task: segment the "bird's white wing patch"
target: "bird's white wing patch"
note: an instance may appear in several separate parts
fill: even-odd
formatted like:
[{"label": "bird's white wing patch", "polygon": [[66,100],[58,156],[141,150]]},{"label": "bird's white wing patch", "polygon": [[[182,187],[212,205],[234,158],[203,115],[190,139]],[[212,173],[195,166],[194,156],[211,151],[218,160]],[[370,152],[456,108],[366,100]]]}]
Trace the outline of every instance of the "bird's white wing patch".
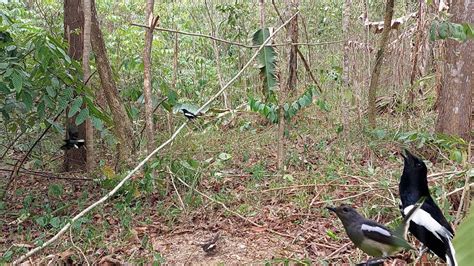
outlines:
[{"label": "bird's white wing patch", "polygon": [[[412,218],[411,221],[419,225],[424,227],[431,232],[439,239],[443,241],[440,237],[446,237],[444,238],[452,239],[453,235],[443,226],[432,217],[429,213],[422,209],[420,209],[414,213]],[[414,206],[415,205],[409,205],[411,206],[407,206],[404,210],[405,215],[409,213],[410,211]]]},{"label": "bird's white wing patch", "polygon": [[362,224],[361,229],[361,230],[366,231],[376,232],[386,236],[391,236],[390,232],[387,230],[383,228],[377,226],[373,226],[365,224]]}]

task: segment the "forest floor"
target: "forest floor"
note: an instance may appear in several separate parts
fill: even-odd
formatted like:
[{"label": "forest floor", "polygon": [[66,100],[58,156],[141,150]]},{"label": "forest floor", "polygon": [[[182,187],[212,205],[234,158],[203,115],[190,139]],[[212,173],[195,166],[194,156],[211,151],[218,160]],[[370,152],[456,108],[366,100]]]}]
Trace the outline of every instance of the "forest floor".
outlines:
[{"label": "forest floor", "polygon": [[[157,156],[160,167],[151,179],[143,172],[132,179],[132,184],[85,217],[55,243],[31,258],[30,264],[57,262],[77,264],[91,263],[101,265],[150,263],[215,265],[220,264],[296,264],[300,263],[327,264],[357,263],[369,259],[349,241],[338,218],[327,211],[324,207],[347,203],[354,205],[361,213],[390,227],[396,227],[400,220],[398,205],[398,181],[404,164],[399,154],[403,146],[410,148],[428,160],[431,190],[450,221],[459,222],[456,213],[462,193],[454,190],[463,186],[466,167],[449,160],[437,147],[428,144],[414,149],[417,142],[403,143],[390,137],[388,133],[413,130],[429,132],[430,117],[425,117],[424,123],[405,124],[405,117],[396,122],[392,116],[380,122],[385,131],[375,135],[356,129],[344,137],[336,131],[337,124],[324,119],[302,117],[291,127],[286,146],[287,150],[286,175],[278,174],[276,170],[276,126],[240,123],[218,130],[208,129],[201,131],[193,125],[166,150]],[[110,190],[103,181],[46,178],[38,175],[25,174],[17,177],[1,209],[4,214],[1,218],[0,258],[7,262],[49,239],[72,217]],[[219,233],[215,251],[207,253],[199,246]],[[414,259],[415,252],[406,252],[394,263],[402,265]],[[62,178],[87,178],[82,173],[53,174]],[[102,175],[110,176],[110,169],[102,165]],[[434,257],[429,257],[428,261],[439,261]]]}]

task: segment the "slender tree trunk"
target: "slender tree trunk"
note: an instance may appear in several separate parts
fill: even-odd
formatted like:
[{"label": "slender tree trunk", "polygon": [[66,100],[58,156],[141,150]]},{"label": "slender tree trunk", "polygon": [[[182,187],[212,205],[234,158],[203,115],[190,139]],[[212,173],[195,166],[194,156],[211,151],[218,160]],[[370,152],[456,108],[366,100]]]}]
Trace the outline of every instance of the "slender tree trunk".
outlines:
[{"label": "slender tree trunk", "polygon": [[[473,105],[472,98],[474,87],[474,42],[469,40],[463,43],[452,40],[447,40],[446,58],[440,91],[438,104],[438,119],[436,125],[436,131],[442,133],[459,136],[467,141],[471,141],[471,130]],[[474,11],[473,13],[474,4],[468,0],[460,0],[458,1],[453,1],[449,10],[453,15],[452,22],[459,23],[474,23]]]},{"label": "slender tree trunk", "polygon": [[[342,96],[343,97],[342,108],[341,107],[342,112],[342,116],[343,132],[348,132],[349,128],[349,99],[350,92],[349,69],[349,40],[350,42],[349,35],[350,11],[352,3],[352,0],[345,0],[343,7],[343,17],[342,34],[345,38],[343,50],[343,63],[342,61],[343,69],[342,76],[343,90],[344,92]],[[346,133],[343,134],[346,135]]]},{"label": "slender tree trunk", "polygon": [[394,0],[387,0],[384,19],[384,26],[379,46],[377,53],[375,62],[371,77],[369,89],[368,102],[368,116],[369,124],[371,128],[376,128],[376,95],[377,89],[379,85],[379,79],[384,55],[384,51],[389,38],[389,34],[391,29],[391,22],[393,15],[394,4]]},{"label": "slender tree trunk", "polygon": [[154,4],[154,0],[147,0],[146,5],[146,20],[145,22],[148,27],[145,31],[145,42],[143,58],[144,66],[144,98],[145,106],[144,104],[145,114],[145,127],[147,142],[147,152],[151,152],[154,148],[154,134],[153,115],[152,92],[152,86],[151,63],[152,65],[151,51],[153,39],[154,17],[153,12]]},{"label": "slender tree trunk", "polygon": [[[177,85],[177,79],[179,64],[178,60],[179,50],[179,37],[178,33],[175,33],[174,46],[173,65],[173,72],[172,87],[174,91],[176,91]],[[170,134],[174,133],[173,132],[173,117],[170,111],[167,113],[168,121],[168,129]]]},{"label": "slender tree trunk", "polygon": [[[64,26],[65,38],[69,45],[68,49],[68,53],[71,58],[79,61],[82,59],[83,51],[83,31],[84,21],[83,12],[81,4],[81,0],[64,0]],[[64,171],[86,170],[87,162],[87,156],[86,149],[82,148],[78,149],[74,149],[66,150],[64,160]],[[66,128],[68,132],[66,138],[69,138],[69,132],[73,132],[81,139],[86,139],[86,124],[84,123],[78,126],[75,125],[76,116],[67,119]]]},{"label": "slender tree trunk", "polygon": [[418,63],[419,53],[423,37],[423,12],[424,0],[420,0],[419,2],[418,19],[416,31],[416,37],[415,44],[413,48],[412,56],[413,56],[412,68],[410,76],[410,86],[408,102],[411,106],[414,103],[415,95],[414,89],[417,71],[418,67]]},{"label": "slender tree trunk", "polygon": [[[89,57],[91,50],[91,42],[90,44],[91,36],[91,0],[83,0],[84,22],[83,48],[82,63],[84,85],[88,86],[87,82],[89,81],[91,73],[90,66]],[[86,145],[87,165],[87,169],[89,173],[94,170],[96,166],[94,144],[94,133],[90,118],[85,121],[86,133]]]},{"label": "slender tree trunk", "polygon": [[[295,92],[297,87],[297,69],[298,47],[290,44],[288,47],[288,76],[286,82],[280,82],[279,106],[278,135],[277,160],[277,166],[280,171],[284,170],[284,164],[286,155],[285,146],[285,136],[284,136],[286,124],[283,107],[288,97],[288,94]],[[298,15],[291,21],[290,21],[287,27],[287,38],[290,43],[298,43]],[[299,0],[287,0],[287,10],[289,15],[294,14],[298,10],[299,4]]]},{"label": "slender tree trunk", "polygon": [[[223,79],[221,70],[220,65],[220,56],[219,51],[216,40],[212,40],[213,48],[216,59],[216,69],[220,87],[222,88],[225,84]],[[205,1],[206,9],[209,20],[211,27],[211,34],[213,37],[217,37],[216,34],[217,30],[213,20],[210,12],[210,8],[207,1]],[[229,105],[226,92],[223,93],[223,97],[224,105],[225,109],[229,109]]]},{"label": "slender tree trunk", "polygon": [[114,123],[114,132],[120,143],[117,149],[119,152],[119,161],[124,162],[128,160],[133,152],[134,154],[134,141],[131,121],[127,115],[125,108],[121,101],[107,56],[105,45],[102,35],[97,17],[97,14],[94,0],[91,3],[92,17],[91,40],[92,46],[95,56],[102,87],[108,105],[111,110],[112,116]]}]

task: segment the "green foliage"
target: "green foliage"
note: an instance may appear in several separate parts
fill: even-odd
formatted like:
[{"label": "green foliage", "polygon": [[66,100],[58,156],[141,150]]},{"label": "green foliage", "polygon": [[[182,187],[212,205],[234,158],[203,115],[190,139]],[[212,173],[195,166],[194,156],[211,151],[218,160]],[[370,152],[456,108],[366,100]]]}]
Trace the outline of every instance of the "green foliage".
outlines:
[{"label": "green foliage", "polygon": [[465,23],[461,24],[445,21],[434,20],[431,25],[430,30],[430,41],[440,40],[451,39],[461,42],[463,42],[469,39],[474,39],[474,32],[473,27],[469,23]]},{"label": "green foliage", "polygon": [[253,98],[249,98],[249,105],[251,110],[259,113],[269,120],[272,123],[278,123],[278,106],[272,103],[267,104]]},{"label": "green foliage", "polygon": [[[297,99],[290,103],[285,103],[283,106],[285,119],[289,120],[292,118],[302,109],[309,106],[313,102],[313,98],[319,94],[314,86],[309,86],[309,88]],[[266,118],[272,123],[278,123],[279,118],[278,117],[279,107],[272,103],[264,103],[260,101],[253,98],[249,98],[249,105],[251,110],[259,113]],[[319,98],[316,103],[320,108],[322,110],[327,112],[331,109],[327,102]]]},{"label": "green foliage", "polygon": [[[260,75],[262,76],[264,85],[263,88],[263,93],[268,103],[276,103],[276,96],[275,89],[277,85],[276,70],[276,66],[277,54],[275,49],[271,46],[266,46],[259,52],[258,59],[258,64],[257,66],[260,70]],[[262,45],[265,40],[270,36],[270,29],[265,27],[264,29],[260,29],[255,32],[252,39],[254,45]]]},{"label": "green foliage", "polygon": [[[1,23],[0,28],[0,88],[0,111],[3,116],[4,123],[8,131],[14,133],[18,130],[24,131],[28,128],[32,128],[39,123],[50,124],[57,130],[62,130],[61,126],[49,118],[64,110],[72,101],[68,117],[79,114],[75,121],[77,125],[82,123],[91,115],[103,120],[108,121],[107,117],[93,105],[90,99],[91,91],[86,91],[82,85],[82,76],[80,64],[67,55],[67,48],[62,38],[50,35],[42,29],[31,26],[25,18],[19,17],[12,18],[11,14],[18,14],[18,9],[7,10],[0,12]],[[87,102],[87,107],[83,108],[83,101]],[[29,15],[21,13],[25,16]]]},{"label": "green foliage", "polygon": [[474,234],[472,233],[474,229],[474,201],[471,201],[469,213],[464,219],[462,223],[458,227],[456,234],[453,240],[453,244],[455,248],[456,252],[456,257],[458,265],[462,266],[466,265],[470,265],[474,259],[474,252],[472,252],[472,244],[474,240]]}]

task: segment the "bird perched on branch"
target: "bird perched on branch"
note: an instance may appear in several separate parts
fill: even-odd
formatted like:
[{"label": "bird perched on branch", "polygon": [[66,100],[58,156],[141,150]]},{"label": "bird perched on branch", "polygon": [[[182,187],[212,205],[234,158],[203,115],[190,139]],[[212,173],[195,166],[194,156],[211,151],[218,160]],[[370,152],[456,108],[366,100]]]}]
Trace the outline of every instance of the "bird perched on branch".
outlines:
[{"label": "bird perched on branch", "polygon": [[419,158],[413,155],[407,150],[405,150],[405,155],[402,155],[404,159],[404,166],[403,173],[400,180],[399,187],[399,192],[402,204],[401,209],[402,215],[406,215],[413,207],[420,197],[427,197],[421,208],[413,217],[410,224],[409,231],[425,246],[434,253],[442,260],[448,263],[448,265],[457,265],[454,248],[451,242],[455,233],[449,224],[440,209],[434,201],[430,194],[427,181],[427,168],[424,162]]},{"label": "bird perched on branch", "polygon": [[388,257],[404,249],[412,249],[405,239],[408,229],[408,225],[411,219],[421,206],[424,199],[422,198],[416,205],[405,217],[402,223],[395,232],[376,222],[365,218],[349,205],[344,204],[338,207],[326,207],[331,211],[336,213],[336,214],[342,222],[346,232],[350,239],[356,246],[369,255],[375,257],[375,259]]},{"label": "bird perched on branch", "polygon": [[184,116],[190,120],[197,118],[197,117],[202,115],[204,113],[200,112],[196,114],[184,108],[182,108],[181,111],[183,112]]},{"label": "bird perched on branch", "polygon": [[73,148],[78,149],[83,146],[85,145],[85,140],[83,139],[78,138],[78,132],[71,129],[69,129],[68,132],[68,139],[66,139],[64,140],[65,144],[61,146],[61,149],[64,150],[68,150]]}]

